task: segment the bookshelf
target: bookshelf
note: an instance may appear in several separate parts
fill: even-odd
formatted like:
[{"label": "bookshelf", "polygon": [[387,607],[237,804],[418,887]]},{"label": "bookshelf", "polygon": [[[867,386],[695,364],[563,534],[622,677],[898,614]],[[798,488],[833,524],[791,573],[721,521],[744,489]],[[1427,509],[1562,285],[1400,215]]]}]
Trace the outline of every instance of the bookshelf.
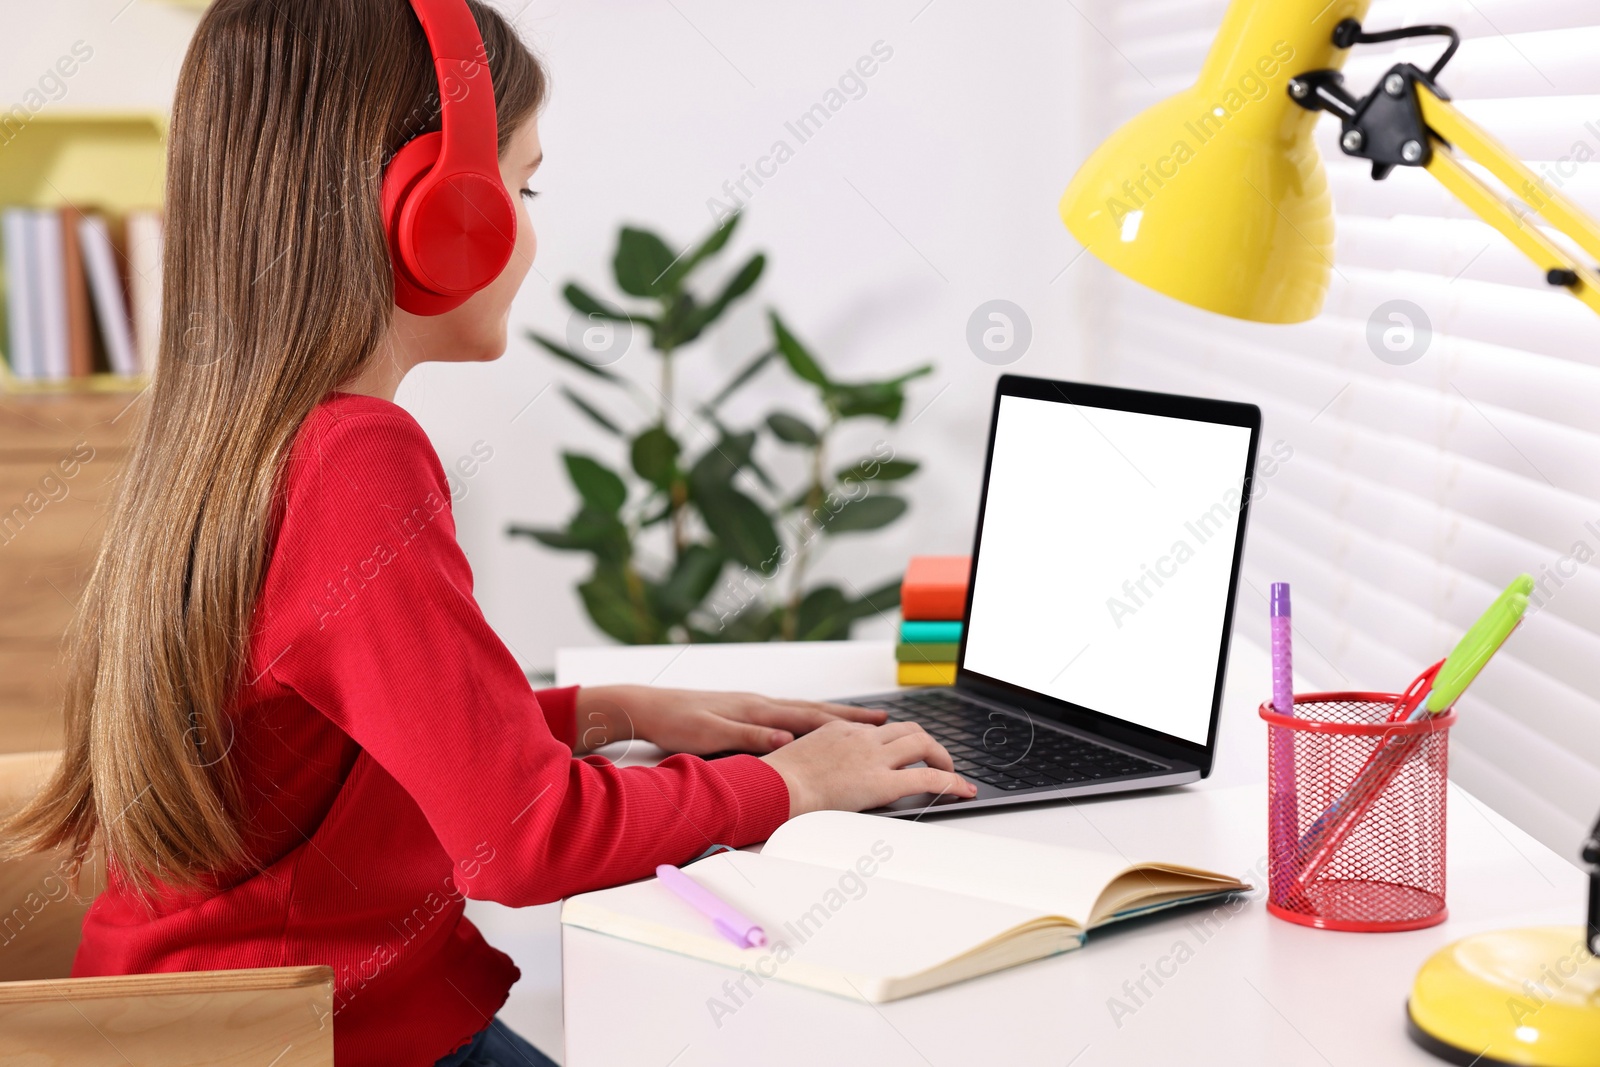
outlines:
[{"label": "bookshelf", "polygon": [[[0,207],[60,208],[67,205],[94,208],[119,217],[133,210],[160,209],[164,187],[166,115],[152,112],[81,111],[38,113],[19,128],[0,127],[6,166],[0,169]],[[143,378],[103,374],[58,381],[21,380],[12,374],[7,360],[0,360],[0,393],[129,392],[143,388]]]},{"label": "bookshelf", "polygon": [[52,749],[62,744],[62,638],[94,563],[116,479],[126,457],[138,412],[130,407],[134,395],[102,393],[0,396],[0,606],[0,728],[0,753]]},{"label": "bookshelf", "polygon": [[[4,358],[0,360],[0,603],[6,610],[0,614],[0,753],[58,747],[61,740],[61,639],[94,560],[115,475],[125,457],[134,414],[128,407],[144,379],[105,373],[58,381],[18,380]],[[104,111],[48,112],[36,115],[21,126],[0,126],[0,207],[58,208],[70,204],[114,215],[160,207],[164,186],[166,117],[157,113]],[[63,461],[74,474],[62,474]]]}]

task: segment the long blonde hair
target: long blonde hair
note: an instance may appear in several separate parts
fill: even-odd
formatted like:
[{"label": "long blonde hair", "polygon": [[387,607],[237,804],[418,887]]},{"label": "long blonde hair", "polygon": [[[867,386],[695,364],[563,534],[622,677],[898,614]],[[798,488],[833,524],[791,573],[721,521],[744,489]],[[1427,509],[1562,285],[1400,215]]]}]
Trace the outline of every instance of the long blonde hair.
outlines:
[{"label": "long blonde hair", "polygon": [[[407,0],[217,0],[201,19],[180,73],[169,133],[161,351],[97,561],[66,639],[65,750],[48,788],[0,828],[0,856],[64,847],[81,856],[99,843],[124,882],[144,892],[160,886],[191,887],[251,863],[230,744],[229,705],[242,683],[255,601],[265,572],[283,463],[300,424],[321,398],[366,366],[392,318],[393,282],[379,206],[383,164],[411,137],[439,126],[437,83],[425,38]],[[503,18],[479,0],[467,0],[483,35],[496,97],[501,148],[542,102],[546,85],[543,69]]]}]

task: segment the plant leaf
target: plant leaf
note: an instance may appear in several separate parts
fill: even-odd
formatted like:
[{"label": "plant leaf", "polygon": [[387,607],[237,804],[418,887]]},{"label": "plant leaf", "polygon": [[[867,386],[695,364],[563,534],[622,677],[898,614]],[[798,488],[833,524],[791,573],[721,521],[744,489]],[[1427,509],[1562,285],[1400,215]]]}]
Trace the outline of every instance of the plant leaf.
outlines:
[{"label": "plant leaf", "polygon": [[665,276],[673,266],[677,257],[662,239],[652,232],[632,227],[623,227],[613,262],[615,277],[619,287],[628,294],[641,297],[658,296],[671,290],[662,283],[667,280]]},{"label": "plant leaf", "polygon": [[735,392],[763,369],[772,358],[777,355],[776,349],[772,349],[760,354],[748,364],[701,409],[705,414],[710,415]]},{"label": "plant leaf", "polygon": [[781,610],[772,608],[762,599],[758,597],[731,615],[716,618],[703,627],[690,626],[690,634],[695,641],[705,643],[732,642],[763,642],[772,640],[779,635],[781,624]]},{"label": "plant leaf", "polygon": [[583,371],[603,379],[614,382],[621,382],[619,376],[610,371],[592,364],[570,350],[563,344],[548,338],[534,331],[527,331],[527,337],[544,348],[553,355]]},{"label": "plant leaf", "polygon": [[821,517],[825,531],[832,534],[875,530],[892,523],[908,510],[908,502],[902,498],[883,494],[873,494],[846,501],[838,511]]},{"label": "plant leaf", "polygon": [[749,463],[757,435],[752,430],[737,434],[725,434],[715,445],[704,452],[690,470],[689,479],[693,488],[704,487],[712,490],[729,485],[738,471]]},{"label": "plant leaf", "polygon": [[873,614],[886,613],[899,607],[900,603],[903,575],[898,575],[890,580],[873,589],[861,594],[859,599],[855,602],[859,611],[858,617],[866,617]]},{"label": "plant leaf", "polygon": [[683,280],[691,274],[697,266],[722,250],[731,238],[740,218],[740,214],[736,212],[709,234],[694,251],[678,260],[662,283],[675,287],[682,284]]},{"label": "plant leaf", "polygon": [[512,537],[525,537],[552,548],[560,550],[586,550],[588,545],[581,543],[564,530],[530,527],[513,524],[507,527],[506,534]]},{"label": "plant leaf", "polygon": [[677,458],[680,452],[680,445],[662,425],[654,425],[640,433],[632,442],[630,457],[633,471],[659,489],[668,490],[677,473]]},{"label": "plant leaf", "polygon": [[864,416],[879,416],[892,423],[898,420],[904,405],[904,394],[900,386],[887,383],[866,383],[834,386],[828,391],[826,399],[840,419]]},{"label": "plant leaf", "polygon": [[865,457],[853,465],[840,468],[834,477],[842,481],[887,481],[898,480],[908,477],[919,469],[919,462],[903,460],[879,460],[874,457]]},{"label": "plant leaf", "polygon": [[854,622],[877,615],[885,615],[899,606],[900,578],[861,595],[858,599],[850,599],[831,586],[823,586],[813,590],[803,599],[797,615],[796,640],[847,640]]},{"label": "plant leaf", "polygon": [[766,424],[775,436],[787,443],[814,447],[820,440],[818,433],[801,418],[788,412],[780,411],[767,416]]},{"label": "plant leaf", "polygon": [[746,466],[761,485],[775,497],[781,495],[781,489],[775,481],[763,467],[763,466],[752,457],[747,462]]},{"label": "plant leaf", "polygon": [[933,364],[926,364],[890,379],[890,384],[901,385],[914,379],[932,374],[934,370]]},{"label": "plant leaf", "polygon": [[691,330],[691,324],[699,306],[692,294],[685,292],[678,294],[671,306],[665,309],[654,326],[654,343],[656,348],[663,350],[675,348],[692,340],[699,331]]},{"label": "plant leaf", "polygon": [[760,278],[765,266],[765,256],[758,253],[745,263],[711,302],[695,310],[685,321],[684,328],[686,334],[685,341],[695,338],[709,325],[722,315],[731,304],[750,290]]},{"label": "plant leaf", "polygon": [[803,598],[796,614],[795,640],[821,640],[836,637],[844,615],[850,603],[841,589],[833,585],[823,585],[810,590]]},{"label": "plant leaf", "polygon": [[512,525],[507,528],[508,535],[515,537],[527,537],[554,549],[565,551],[583,551],[593,553],[600,561],[621,564],[631,556],[631,547],[627,530],[616,515],[585,506],[576,513],[565,530]]},{"label": "plant leaf", "polygon": [[563,290],[563,294],[570,305],[576,310],[584,315],[601,317],[617,321],[644,321],[604,302],[590,294],[576,283],[568,283]]},{"label": "plant leaf", "polygon": [[571,539],[596,556],[598,561],[621,565],[631,557],[632,549],[628,531],[617,515],[586,506],[580,509],[569,524],[567,532]]},{"label": "plant leaf", "polygon": [[606,415],[576,392],[563,384],[561,388],[562,394],[581,411],[602,428],[613,435],[622,436],[624,431]]},{"label": "plant leaf", "polygon": [[814,357],[788,329],[776,312],[770,312],[769,316],[778,350],[796,375],[805,380],[819,386],[828,387],[831,383]]},{"label": "plant leaf", "polygon": [[669,577],[656,590],[657,615],[665,626],[671,626],[683,621],[710,594],[726,563],[726,556],[714,547],[698,543],[687,545]]},{"label": "plant leaf", "polygon": [[658,643],[664,636],[665,629],[655,617],[642,609],[630,594],[626,572],[618,565],[597,566],[591,577],[577,587],[589,616],[602,631],[621,642],[633,644]]},{"label": "plant leaf", "polygon": [[897,421],[902,412],[905,398],[903,386],[906,382],[932,372],[932,366],[923,366],[886,381],[855,383],[836,383],[825,398],[841,418],[870,415],[884,418],[891,423]]},{"label": "plant leaf", "polygon": [[563,457],[569,477],[587,506],[604,513],[614,515],[618,512],[626,501],[627,493],[626,486],[620,476],[593,458],[578,453],[564,452]]},{"label": "plant leaf", "polygon": [[692,485],[692,495],[702,519],[724,551],[737,562],[759,573],[768,574],[777,565],[780,546],[777,532],[769,515],[758,503],[728,483]]}]

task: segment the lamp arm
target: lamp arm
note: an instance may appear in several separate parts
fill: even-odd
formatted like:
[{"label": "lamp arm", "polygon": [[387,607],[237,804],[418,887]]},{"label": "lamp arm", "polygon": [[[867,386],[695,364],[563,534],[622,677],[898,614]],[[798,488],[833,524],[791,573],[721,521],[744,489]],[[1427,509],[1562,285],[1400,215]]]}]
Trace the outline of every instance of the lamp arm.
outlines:
[{"label": "lamp arm", "polygon": [[[1582,301],[1600,313],[1600,274],[1574,257],[1526,218],[1529,213],[1542,216],[1558,231],[1566,235],[1594,261],[1600,263],[1600,223],[1519,160],[1498,141],[1423,82],[1413,82],[1422,118],[1434,140],[1425,169],[1471,210],[1492,225],[1546,272],[1547,281],[1566,286]],[[1510,189],[1521,189],[1527,202],[1527,209],[1517,206],[1462,164],[1452,146],[1464,157],[1477,163]]]},{"label": "lamp arm", "polygon": [[[1448,26],[1422,26],[1378,33],[1365,33],[1355,20],[1346,19],[1335,29],[1332,41],[1337,47],[1423,35],[1448,35],[1451,45],[1428,72],[1407,63],[1395,64],[1366,97],[1356,98],[1344,87],[1341,73],[1332,69],[1309,70],[1290,79],[1287,92],[1295,102],[1308,110],[1328,112],[1340,118],[1340,147],[1344,154],[1372,161],[1372,178],[1382,180],[1397,166],[1422,167],[1473,212],[1496,229],[1544,271],[1547,282],[1565,287],[1593,310],[1600,314],[1600,270],[1580,261],[1527,218],[1535,214],[1574,242],[1595,263],[1600,263],[1600,224],[1544,177],[1531,170],[1485,130],[1457,109],[1433,78],[1455,51],[1459,38]],[[1463,158],[1479,164],[1523,202],[1492,186],[1464,165]]]}]

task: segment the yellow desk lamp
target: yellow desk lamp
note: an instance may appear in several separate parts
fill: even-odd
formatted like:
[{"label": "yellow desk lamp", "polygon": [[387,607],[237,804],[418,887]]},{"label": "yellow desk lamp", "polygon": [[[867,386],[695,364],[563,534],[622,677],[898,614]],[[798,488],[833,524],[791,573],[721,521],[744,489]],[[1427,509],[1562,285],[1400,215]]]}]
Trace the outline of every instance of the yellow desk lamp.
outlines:
[{"label": "yellow desk lamp", "polygon": [[[1549,283],[1563,286],[1600,313],[1600,274],[1524,220],[1531,210],[1572,240],[1592,262],[1600,263],[1600,224],[1455,108],[1435,80],[1460,43],[1455,30],[1445,26],[1419,26],[1368,34],[1359,25],[1371,0],[1232,0],[1196,84],[1134,117],[1103,142],[1074,176],[1060,201],[1061,218],[1078,241],[1110,266],[1161,293],[1220,314],[1269,323],[1303,322],[1320,312],[1334,256],[1333,207],[1312,129],[1321,110],[1340,118],[1342,152],[1372,161],[1375,180],[1399,166],[1423,168],[1543,269]],[[1338,68],[1352,45],[1428,36],[1449,37],[1450,44],[1427,72],[1405,62],[1392,67],[1369,94],[1358,99],[1345,89]],[[1464,167],[1461,156],[1476,162],[1526,202],[1526,207]]]},{"label": "yellow desk lamp", "polygon": [[[1401,166],[1422,168],[1529,257],[1546,276],[1600,313],[1600,275],[1527,220],[1533,213],[1571,240],[1591,262],[1600,262],[1600,224],[1452,106],[1436,79],[1459,45],[1459,35],[1447,26],[1416,26],[1370,34],[1360,27],[1371,0],[1232,0],[1196,84],[1136,116],[1109,137],[1076,173],[1060,201],[1061,217],[1073,235],[1102,261],[1152,289],[1213,312],[1273,324],[1312,319],[1322,307],[1334,255],[1333,206],[1312,129],[1321,110],[1340,118],[1342,152],[1371,161],[1375,181]],[[1599,822],[1582,855],[1591,868],[1587,925],[1506,931],[1468,937],[1436,953],[1417,974],[1407,1010],[1409,1031],[1418,1044],[1442,1058],[1463,1064],[1600,1067],[1600,829]],[[1450,41],[1429,70],[1396,63],[1365,97],[1351,95],[1337,69],[1354,45],[1433,35]],[[1497,188],[1464,166],[1462,157],[1475,161],[1505,188]]]}]

